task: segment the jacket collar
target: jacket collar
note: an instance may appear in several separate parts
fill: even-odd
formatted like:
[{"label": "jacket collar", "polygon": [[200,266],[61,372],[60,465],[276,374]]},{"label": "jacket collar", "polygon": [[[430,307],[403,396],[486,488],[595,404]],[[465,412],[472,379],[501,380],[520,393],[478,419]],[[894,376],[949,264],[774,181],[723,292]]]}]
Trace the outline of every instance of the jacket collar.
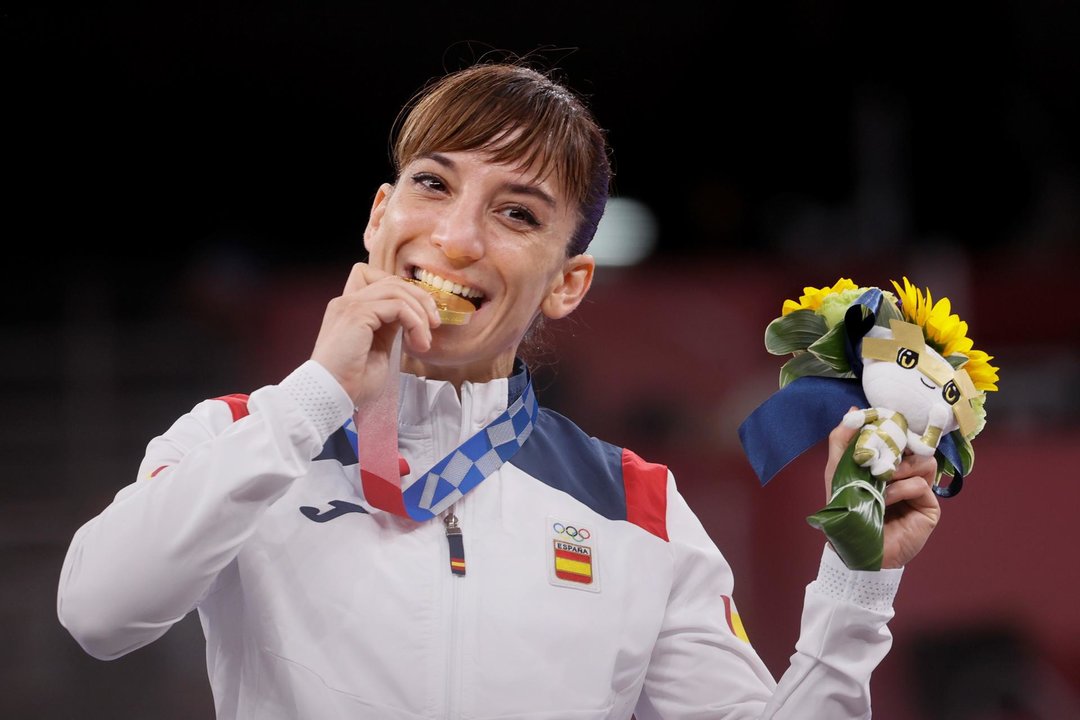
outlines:
[{"label": "jacket collar", "polygon": [[460,398],[451,383],[405,373],[401,373],[401,391],[399,397],[399,425],[404,428],[426,425],[436,419],[457,425],[460,432],[469,435],[496,417],[524,392],[530,378],[528,368],[522,360],[516,358],[510,377],[496,379],[486,382],[466,382],[462,384]]}]

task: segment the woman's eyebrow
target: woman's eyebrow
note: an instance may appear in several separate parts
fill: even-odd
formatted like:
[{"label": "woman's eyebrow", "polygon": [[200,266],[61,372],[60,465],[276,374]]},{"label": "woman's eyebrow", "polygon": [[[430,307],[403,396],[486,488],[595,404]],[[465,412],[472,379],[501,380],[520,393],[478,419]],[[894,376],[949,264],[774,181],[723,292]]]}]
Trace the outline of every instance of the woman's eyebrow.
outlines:
[{"label": "woman's eyebrow", "polygon": [[452,169],[456,168],[456,163],[444,154],[436,152],[432,152],[425,155],[419,156],[422,158],[428,158],[445,167]]},{"label": "woman's eyebrow", "polygon": [[[507,183],[503,186],[512,193],[529,195],[541,201],[553,209],[557,208],[557,202],[554,196],[535,185],[524,183]],[[439,152],[432,152],[420,157],[429,159],[448,169],[456,169],[457,165],[454,160]]]},{"label": "woman's eyebrow", "polygon": [[557,208],[557,203],[554,197],[540,188],[534,185],[518,183],[507,183],[506,188],[514,193],[529,195],[545,203],[553,209]]}]

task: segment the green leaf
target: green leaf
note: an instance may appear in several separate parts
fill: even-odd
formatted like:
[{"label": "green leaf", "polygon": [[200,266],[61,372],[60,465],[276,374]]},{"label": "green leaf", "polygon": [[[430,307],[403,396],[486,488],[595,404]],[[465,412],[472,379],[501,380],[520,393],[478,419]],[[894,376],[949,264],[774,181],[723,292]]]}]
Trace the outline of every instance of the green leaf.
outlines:
[{"label": "green leaf", "polygon": [[765,334],[765,344],[767,351],[773,354],[781,355],[804,350],[812,343],[825,334],[826,328],[824,319],[811,310],[797,310],[775,319],[767,326]]},{"label": "green leaf", "polygon": [[953,477],[956,475],[956,471],[952,464],[944,454],[940,452],[936,452],[936,457],[938,464],[937,472],[935,478],[935,484],[939,482],[944,474]]},{"label": "green leaf", "polygon": [[840,378],[845,377],[853,377],[852,373],[842,373],[838,372],[809,352],[800,352],[782,366],[780,373],[780,387],[782,388],[797,378],[807,376]]},{"label": "green leaf", "polygon": [[845,351],[846,339],[846,332],[842,323],[837,325],[809,346],[808,351],[815,356],[827,366],[838,373],[850,373],[851,368]]},{"label": "green leaf", "polygon": [[884,548],[884,508],[861,483],[871,484],[879,494],[884,492],[885,481],[872,477],[867,469],[856,464],[852,459],[858,436],[850,442],[837,464],[831,483],[833,496],[826,506],[806,518],[811,526],[823,531],[836,552],[851,570],[877,570],[881,568]]},{"label": "green leaf", "polygon": [[955,353],[945,358],[954,370],[958,368],[968,361],[969,359],[965,354]]},{"label": "green leaf", "polygon": [[875,319],[875,324],[886,328],[890,327],[890,319],[904,320],[903,314],[894,302],[888,296],[883,294],[882,301]]},{"label": "green leaf", "polygon": [[[970,442],[960,431],[956,430],[950,433],[956,443],[961,464],[962,475],[966,477],[971,472],[974,462],[973,448]],[[935,483],[939,483],[944,474],[954,478],[958,471],[942,452],[938,451],[935,455],[938,463],[938,468],[935,479]]]},{"label": "green leaf", "polygon": [[953,438],[956,443],[960,458],[962,467],[961,469],[964,476],[969,475],[973,469],[974,461],[974,456],[973,447],[970,441],[958,430],[951,432]]}]

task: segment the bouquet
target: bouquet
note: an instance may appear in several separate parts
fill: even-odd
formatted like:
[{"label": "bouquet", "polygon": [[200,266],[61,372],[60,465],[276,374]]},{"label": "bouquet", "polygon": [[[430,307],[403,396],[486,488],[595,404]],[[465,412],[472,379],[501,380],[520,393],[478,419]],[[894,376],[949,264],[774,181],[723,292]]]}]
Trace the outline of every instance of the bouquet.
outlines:
[{"label": "bouquet", "polygon": [[779,389],[739,426],[742,446],[763,485],[796,456],[826,436],[839,421],[858,431],[840,460],[831,481],[832,494],[824,508],[806,518],[812,526],[823,531],[837,553],[852,570],[880,570],[883,550],[884,488],[906,451],[936,457],[939,466],[933,489],[940,497],[955,497],[974,464],[972,441],[986,425],[985,393],[997,390],[998,368],[990,364],[993,357],[973,346],[966,323],[953,313],[947,297],[934,302],[928,288],[924,292],[903,278],[903,286],[891,280],[892,290],[858,286],[847,277],[823,288],[806,287],[799,301],[785,300],[780,315],[766,327],[765,344],[768,353],[791,356],[780,369]]}]

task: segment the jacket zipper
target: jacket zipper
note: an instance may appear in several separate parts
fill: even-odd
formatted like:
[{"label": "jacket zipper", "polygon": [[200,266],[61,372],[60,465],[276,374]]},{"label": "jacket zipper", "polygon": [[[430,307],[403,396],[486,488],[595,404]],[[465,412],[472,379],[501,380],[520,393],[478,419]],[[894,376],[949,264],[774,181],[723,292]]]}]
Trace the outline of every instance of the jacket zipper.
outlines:
[{"label": "jacket zipper", "polygon": [[449,547],[449,563],[451,573],[457,576],[465,576],[466,570],[462,532],[456,515],[451,511],[444,518],[445,529]]},{"label": "jacket zipper", "polygon": [[[449,638],[447,652],[446,720],[455,720],[458,716],[458,705],[460,692],[461,672],[459,653],[460,633],[459,601],[458,597],[464,586],[454,578],[450,579]],[[449,548],[450,570],[453,576],[465,576],[463,538],[458,518],[451,509],[443,519]]]}]

